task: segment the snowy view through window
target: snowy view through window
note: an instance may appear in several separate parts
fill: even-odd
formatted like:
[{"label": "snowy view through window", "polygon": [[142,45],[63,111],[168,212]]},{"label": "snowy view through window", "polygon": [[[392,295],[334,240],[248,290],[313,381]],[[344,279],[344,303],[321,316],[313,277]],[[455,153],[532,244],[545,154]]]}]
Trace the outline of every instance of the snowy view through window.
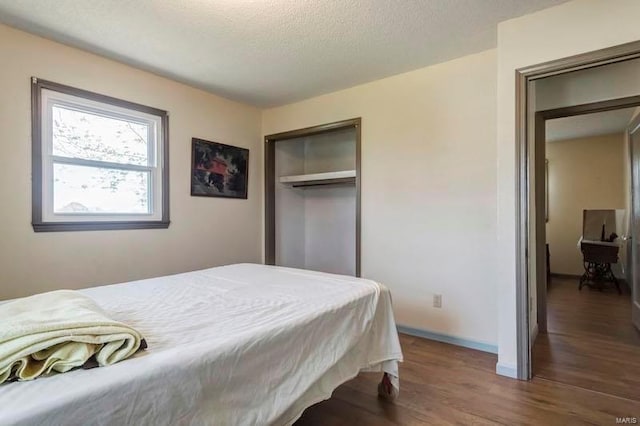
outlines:
[{"label": "snowy view through window", "polygon": [[148,124],[95,114],[55,104],[52,108],[53,197],[54,213],[77,214],[149,214],[151,210],[150,193],[151,167],[149,155],[149,141],[154,129]]}]

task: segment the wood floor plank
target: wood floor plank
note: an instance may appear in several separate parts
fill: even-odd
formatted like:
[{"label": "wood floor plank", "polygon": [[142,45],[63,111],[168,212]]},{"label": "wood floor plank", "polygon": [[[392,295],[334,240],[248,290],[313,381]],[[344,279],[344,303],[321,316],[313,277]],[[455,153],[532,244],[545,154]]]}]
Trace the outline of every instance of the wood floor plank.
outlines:
[{"label": "wood floor plank", "polygon": [[640,401],[640,333],[631,324],[631,300],[628,291],[621,295],[613,290],[603,291],[592,290],[588,288],[578,291],[577,280],[568,278],[554,278],[547,294],[548,326],[548,333],[539,336],[534,346],[533,355],[533,374],[538,377],[633,400]]}]

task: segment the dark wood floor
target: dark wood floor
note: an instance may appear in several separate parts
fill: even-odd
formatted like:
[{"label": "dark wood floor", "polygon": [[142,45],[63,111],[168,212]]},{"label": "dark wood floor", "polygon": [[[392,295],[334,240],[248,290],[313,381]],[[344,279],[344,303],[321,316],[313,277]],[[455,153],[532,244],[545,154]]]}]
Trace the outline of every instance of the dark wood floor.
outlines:
[{"label": "dark wood floor", "polygon": [[[380,374],[363,374],[338,388],[331,399],[309,408],[295,426],[332,425],[482,425],[489,424],[518,425],[616,425],[616,417],[640,417],[640,402],[636,396],[640,389],[640,372],[636,375],[640,356],[628,347],[635,347],[638,337],[633,329],[610,329],[601,324],[583,330],[574,313],[586,320],[588,315],[576,304],[571,290],[563,288],[553,293],[552,306],[559,306],[550,317],[550,329],[554,330],[563,323],[570,324],[582,333],[571,337],[555,339],[552,334],[547,346],[542,345],[538,348],[544,359],[553,360],[555,364],[539,364],[539,374],[527,383],[495,375],[496,355],[427,340],[401,335],[401,339],[405,360],[400,366],[401,390],[399,398],[392,404],[376,398]],[[597,307],[593,316],[603,320],[624,322],[625,315],[618,311],[618,301],[607,296],[592,303]],[[582,373],[576,384],[560,375],[562,363],[575,369],[586,365],[598,379],[590,379],[592,374]],[[572,356],[590,349],[597,352],[599,362],[592,364],[581,358],[577,361]],[[598,386],[589,386],[589,379],[602,385],[607,371],[616,371],[607,390],[615,393],[607,394]],[[582,342],[592,335],[599,336],[598,345],[589,348]],[[605,344],[619,337],[628,343],[610,347]],[[584,290],[585,298],[599,296]],[[616,314],[606,312],[605,306],[612,306]]]},{"label": "dark wood floor", "polygon": [[583,388],[634,400],[640,402],[640,334],[631,323],[631,300],[628,290],[622,296],[612,289],[607,291],[595,291],[588,288],[578,291],[577,279],[553,277],[547,296],[548,316],[548,333],[539,336],[534,347],[533,358],[533,371],[536,376]]}]

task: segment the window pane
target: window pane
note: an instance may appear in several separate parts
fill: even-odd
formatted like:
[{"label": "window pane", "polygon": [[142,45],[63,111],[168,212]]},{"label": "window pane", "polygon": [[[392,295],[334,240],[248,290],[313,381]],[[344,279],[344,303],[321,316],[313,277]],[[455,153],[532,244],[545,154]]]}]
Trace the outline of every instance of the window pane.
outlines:
[{"label": "window pane", "polygon": [[148,153],[149,125],[110,117],[106,117],[88,112],[75,110],[59,105],[53,105],[52,110],[52,117],[53,155],[91,160],[140,165],[149,165]]},{"label": "window pane", "polygon": [[54,184],[53,189],[54,213],[72,213],[85,214],[89,213],[134,214],[151,214],[149,195],[149,188],[150,172],[145,172],[91,167],[62,164],[54,164]]}]

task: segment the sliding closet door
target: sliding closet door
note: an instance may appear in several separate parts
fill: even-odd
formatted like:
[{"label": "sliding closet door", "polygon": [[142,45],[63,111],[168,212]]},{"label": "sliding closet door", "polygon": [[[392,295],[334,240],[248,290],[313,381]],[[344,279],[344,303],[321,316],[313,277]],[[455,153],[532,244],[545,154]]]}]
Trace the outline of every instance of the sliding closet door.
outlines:
[{"label": "sliding closet door", "polygon": [[[305,269],[349,275],[356,275],[356,190],[354,182],[350,184],[343,184],[312,187],[304,190],[305,198]],[[305,173],[320,173],[330,171],[355,170],[356,149],[354,128],[340,131],[309,137],[305,143]]]},{"label": "sliding closet door", "polygon": [[[302,191],[294,190],[290,187],[276,182],[275,187],[275,265],[296,268],[305,268],[306,264],[305,231],[305,212],[306,208],[305,195]],[[298,175],[304,173],[305,162],[304,158],[305,150],[304,140],[297,139],[278,142],[275,148],[275,176]]]}]

